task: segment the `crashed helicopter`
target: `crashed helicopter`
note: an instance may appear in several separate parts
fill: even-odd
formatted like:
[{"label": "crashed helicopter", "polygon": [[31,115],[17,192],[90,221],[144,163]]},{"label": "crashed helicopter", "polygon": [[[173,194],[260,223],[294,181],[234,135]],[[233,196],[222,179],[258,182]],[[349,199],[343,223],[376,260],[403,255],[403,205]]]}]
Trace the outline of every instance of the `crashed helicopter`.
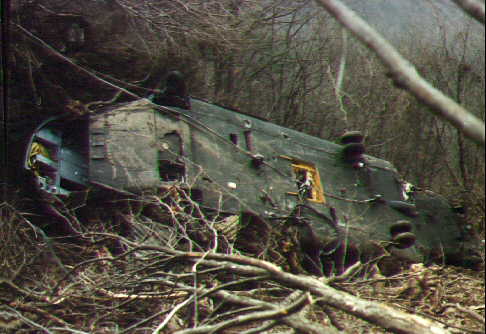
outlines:
[{"label": "crashed helicopter", "polygon": [[479,260],[475,251],[477,243],[470,228],[455,209],[441,196],[428,191],[419,191],[401,179],[395,168],[388,162],[365,154],[363,136],[357,132],[349,132],[342,137],[339,143],[334,143],[274,124],[265,120],[187,96],[178,96],[169,92],[162,96],[109,106],[88,115],[77,118],[55,118],[45,121],[32,132],[25,148],[23,170],[41,192],[67,198],[72,194],[86,189],[136,194],[151,189],[166,189],[175,184],[190,185],[192,195],[202,208],[242,217],[240,223],[249,223],[243,217],[259,217],[252,222],[272,224],[272,220],[286,218],[299,226],[302,251],[311,259],[310,272],[321,273],[324,258],[340,252],[342,266],[353,264],[373,244],[385,245],[389,251],[400,258],[418,262],[439,261],[457,265],[474,266]]}]

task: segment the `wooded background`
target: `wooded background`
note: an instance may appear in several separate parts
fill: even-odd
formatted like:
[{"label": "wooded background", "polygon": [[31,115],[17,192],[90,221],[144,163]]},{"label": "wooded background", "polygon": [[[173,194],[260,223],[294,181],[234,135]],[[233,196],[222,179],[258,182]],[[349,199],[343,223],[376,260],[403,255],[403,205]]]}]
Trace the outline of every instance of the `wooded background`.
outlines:
[{"label": "wooded background", "polygon": [[[328,14],[309,0],[244,1],[240,0],[207,1],[113,0],[75,2],[58,0],[15,0],[10,5],[7,64],[9,121],[13,126],[22,119],[39,120],[64,112],[82,112],[83,106],[92,102],[112,99],[119,91],[116,86],[126,89],[141,97],[146,97],[156,89],[163,88],[165,75],[171,70],[180,70],[187,76],[191,95],[262,117],[279,124],[333,141],[346,130],[359,130],[365,134],[368,153],[393,162],[405,179],[419,187],[431,189],[468,208],[471,221],[484,231],[485,185],[484,153],[482,148],[468,140],[452,126],[427,112],[427,108],[405,91],[393,85],[387,71],[373,54],[342,29]],[[478,30],[476,21],[464,19],[452,21],[431,2],[429,19],[424,28],[436,33],[427,33],[420,22],[406,26],[399,34],[395,26],[392,42],[416,67],[423,77],[481,119],[485,118],[484,28]],[[120,94],[115,102],[132,99],[128,94]],[[99,79],[111,82],[111,87]]]},{"label": "wooded background", "polygon": [[[408,182],[445,195],[456,205],[465,205],[468,221],[476,226],[484,239],[485,173],[483,149],[451,125],[435,116],[398,84],[378,59],[312,0],[82,0],[14,0],[2,3],[2,106],[8,106],[1,115],[6,148],[25,131],[52,116],[64,114],[75,117],[91,112],[99,105],[134,100],[163,88],[167,72],[177,69],[185,74],[191,95],[262,117],[279,124],[333,141],[347,130],[363,131],[368,153],[392,162]],[[305,272],[292,272],[290,263],[301,256],[294,235],[278,225],[255,224],[254,239],[263,251],[251,255],[217,228],[227,217],[205,214],[184,188],[175,186],[160,196],[145,195],[127,200],[96,199],[72,210],[53,197],[44,199],[45,204],[59,207],[58,216],[38,214],[39,199],[32,199],[17,190],[26,186],[11,179],[7,197],[0,204],[0,331],[8,333],[277,333],[484,333],[484,272],[449,266],[401,263],[387,253],[354,265],[338,276],[314,277]],[[378,24],[392,32],[388,37],[428,81],[484,121],[485,101],[484,27],[464,17],[451,19],[436,5],[447,1],[424,1],[431,6],[423,17],[417,10],[391,19],[376,1],[370,3],[367,19],[376,15],[385,19]],[[10,148],[2,163],[19,153]],[[71,228],[68,237],[60,231],[63,224]],[[259,229],[268,229],[263,239]],[[345,2],[364,5],[364,1]]]}]

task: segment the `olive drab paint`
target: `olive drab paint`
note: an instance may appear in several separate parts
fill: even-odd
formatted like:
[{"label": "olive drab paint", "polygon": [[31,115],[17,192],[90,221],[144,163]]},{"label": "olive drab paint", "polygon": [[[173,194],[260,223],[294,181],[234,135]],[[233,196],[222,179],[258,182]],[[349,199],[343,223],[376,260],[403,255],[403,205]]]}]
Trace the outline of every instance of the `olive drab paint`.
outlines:
[{"label": "olive drab paint", "polygon": [[36,180],[40,191],[67,197],[73,192],[89,188],[93,194],[98,189],[110,189],[115,192],[136,194],[150,190],[165,189],[176,183],[182,187],[190,185],[201,207],[220,210],[229,216],[239,215],[250,212],[271,224],[274,219],[295,219],[302,227],[302,236],[316,259],[344,247],[351,249],[348,254],[361,254],[372,245],[380,244],[399,257],[413,261],[426,262],[441,255],[455,263],[468,264],[475,255],[476,241],[464,232],[464,223],[441,196],[427,191],[418,191],[405,182],[389,162],[366,155],[362,135],[357,132],[346,133],[338,144],[321,139],[242,113],[196,99],[190,99],[190,110],[172,106],[157,106],[146,98],[133,102],[109,106],[88,116],[73,120],[59,118],[46,121],[33,131],[25,148],[24,169],[29,177]]}]

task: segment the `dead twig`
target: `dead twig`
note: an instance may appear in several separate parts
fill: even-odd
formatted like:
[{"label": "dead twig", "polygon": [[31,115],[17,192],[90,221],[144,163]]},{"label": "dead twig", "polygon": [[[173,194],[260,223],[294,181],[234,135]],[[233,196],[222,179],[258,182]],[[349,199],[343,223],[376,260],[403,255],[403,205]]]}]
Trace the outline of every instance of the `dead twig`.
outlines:
[{"label": "dead twig", "polygon": [[443,305],[443,312],[447,312],[450,308],[456,309],[464,314],[473,320],[478,322],[484,326],[485,322],[485,321],[484,317],[477,313],[460,305],[456,304],[449,304],[451,303]]},{"label": "dead twig", "polygon": [[276,309],[251,313],[246,315],[242,315],[235,318],[223,321],[215,325],[199,326],[201,327],[176,332],[175,334],[194,334],[213,333],[228,328],[245,324],[251,322],[271,319],[273,320],[288,316],[298,311],[308,304],[312,302],[312,298],[309,293],[301,293],[300,297],[295,301],[287,306]]},{"label": "dead twig", "polygon": [[[309,276],[295,275],[285,272],[271,263],[243,256],[218,254],[212,253],[182,252],[166,249],[162,247],[150,247],[146,246],[139,249],[157,250],[178,255],[211,267],[216,266],[222,266],[234,273],[245,275],[258,275],[269,274],[271,280],[303,290],[311,292],[324,303],[331,306],[385,328],[394,333],[424,334],[429,333],[454,333],[449,328],[440,323],[394,309],[388,306],[364,300],[335,289],[331,287],[321,280]],[[203,256],[210,260],[201,260]]]}]

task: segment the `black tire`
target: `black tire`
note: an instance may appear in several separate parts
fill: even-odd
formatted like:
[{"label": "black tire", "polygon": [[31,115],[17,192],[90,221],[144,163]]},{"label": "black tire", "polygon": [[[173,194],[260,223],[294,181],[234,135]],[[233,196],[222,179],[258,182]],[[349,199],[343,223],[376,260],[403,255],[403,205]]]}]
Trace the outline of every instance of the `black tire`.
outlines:
[{"label": "black tire", "polygon": [[392,238],[392,240],[395,246],[396,247],[400,249],[405,249],[410,247],[414,245],[416,240],[416,235],[410,232],[405,232],[403,233],[398,234]]},{"label": "black tire", "polygon": [[392,236],[393,237],[401,233],[407,232],[411,232],[412,230],[412,225],[409,221],[405,220],[401,220],[392,224],[392,225],[390,228],[390,232]]}]

